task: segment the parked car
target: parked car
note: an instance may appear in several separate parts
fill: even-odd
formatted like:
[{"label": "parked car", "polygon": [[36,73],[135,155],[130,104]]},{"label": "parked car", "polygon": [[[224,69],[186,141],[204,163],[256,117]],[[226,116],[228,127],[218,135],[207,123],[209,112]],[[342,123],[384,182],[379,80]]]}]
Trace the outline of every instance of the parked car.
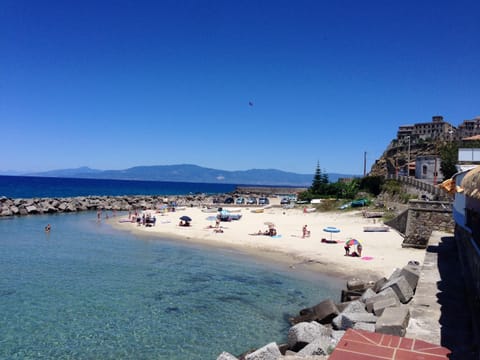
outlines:
[{"label": "parked car", "polygon": [[231,197],[229,197],[224,200],[224,204],[234,204],[234,199]]},{"label": "parked car", "polygon": [[291,203],[289,202],[291,202],[289,198],[282,198],[280,202],[281,205],[287,205]]},{"label": "parked car", "polygon": [[257,204],[257,200],[256,197],[249,197],[247,200],[247,204],[253,205],[251,204]]},{"label": "parked car", "polygon": [[245,204],[245,198],[241,197],[240,197],[236,199],[236,204]]},{"label": "parked car", "polygon": [[265,197],[260,197],[258,201],[258,204],[262,205],[266,205],[269,204],[269,199]]}]

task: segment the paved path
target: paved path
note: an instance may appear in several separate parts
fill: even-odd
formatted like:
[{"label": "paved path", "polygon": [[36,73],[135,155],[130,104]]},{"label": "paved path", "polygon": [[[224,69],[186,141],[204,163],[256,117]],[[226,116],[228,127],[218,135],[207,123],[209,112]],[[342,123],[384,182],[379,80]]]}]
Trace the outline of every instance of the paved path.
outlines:
[{"label": "paved path", "polygon": [[[421,274],[414,298],[410,305],[411,316],[406,337],[419,339],[444,346],[452,352],[450,359],[475,360],[480,359],[478,352],[474,344],[471,321],[471,316],[465,296],[465,284],[460,265],[456,243],[452,234],[434,232],[430,238]],[[473,351],[477,351],[476,356]]]}]

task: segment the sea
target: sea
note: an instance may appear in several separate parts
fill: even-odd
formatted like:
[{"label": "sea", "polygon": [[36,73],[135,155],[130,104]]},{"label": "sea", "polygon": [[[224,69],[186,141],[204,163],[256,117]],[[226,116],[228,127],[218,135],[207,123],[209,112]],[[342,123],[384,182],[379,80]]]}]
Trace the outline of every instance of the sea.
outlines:
[{"label": "sea", "polygon": [[[287,318],[298,315],[299,310],[316,304],[328,298],[338,301],[343,284],[340,280],[303,269],[296,271],[282,263],[268,262],[231,249],[214,248],[176,241],[172,239],[137,235],[115,229],[105,222],[98,222],[93,211],[66,214],[40,215],[0,218],[0,359],[216,359],[223,350],[235,355],[271,342],[285,343],[290,325]],[[63,197],[93,195],[178,195],[194,193],[216,194],[232,191],[236,185],[78,179],[44,178],[0,176],[0,195],[10,198]],[[48,222],[53,230],[46,234],[43,229]]]}]

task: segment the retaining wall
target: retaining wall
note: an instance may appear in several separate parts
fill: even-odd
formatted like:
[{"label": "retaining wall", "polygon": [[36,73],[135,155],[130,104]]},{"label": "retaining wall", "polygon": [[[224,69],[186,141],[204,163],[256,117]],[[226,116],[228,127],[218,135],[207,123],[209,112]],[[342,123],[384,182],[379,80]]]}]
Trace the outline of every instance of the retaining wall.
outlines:
[{"label": "retaining wall", "polygon": [[410,200],[406,223],[405,236],[401,247],[410,247],[423,249],[427,247],[429,238],[434,230],[444,232],[453,233],[455,228],[455,223],[452,214],[452,202],[436,201],[428,201]]}]

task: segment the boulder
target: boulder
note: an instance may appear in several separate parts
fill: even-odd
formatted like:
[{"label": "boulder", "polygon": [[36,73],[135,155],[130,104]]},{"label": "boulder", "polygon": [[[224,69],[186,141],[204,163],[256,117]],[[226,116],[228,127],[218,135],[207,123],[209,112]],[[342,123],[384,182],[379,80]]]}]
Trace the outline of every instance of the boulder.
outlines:
[{"label": "boulder", "polygon": [[343,309],[340,313],[366,313],[365,303],[364,303],[359,300],[355,300],[350,302],[344,303]]},{"label": "boulder", "polygon": [[217,358],[216,360],[238,360],[238,358],[234,356],[227,352],[222,352]]},{"label": "boulder", "polygon": [[332,330],[331,337],[334,345],[335,347],[343,336],[344,336],[345,332],[344,330]]},{"label": "boulder", "polygon": [[370,323],[374,323],[378,320],[376,316],[367,312],[362,313],[342,313],[332,320],[332,325],[334,329],[339,330],[346,330],[349,328],[353,328],[355,324],[359,322]]},{"label": "boulder", "polygon": [[314,321],[312,322],[303,322],[295,325],[290,328],[287,335],[288,341],[288,346],[290,350],[297,351],[301,349],[309,343],[315,339],[321,336],[330,336],[331,330],[323,325]]},{"label": "boulder", "polygon": [[300,356],[325,355],[328,355],[334,348],[331,337],[327,336],[320,336],[315,339],[307,345],[297,353]]},{"label": "boulder", "polygon": [[35,214],[40,212],[38,208],[35,206],[33,205],[29,205],[25,207],[25,211],[26,210],[28,214]]},{"label": "boulder", "polygon": [[323,324],[330,323],[333,318],[338,315],[339,311],[333,301],[328,299],[310,308],[302,309],[300,312],[300,316],[294,317],[289,319],[291,324],[297,324],[302,322],[306,322],[317,321]]},{"label": "boulder", "polygon": [[245,360],[277,360],[281,355],[281,353],[276,343],[272,342],[257,350],[245,356]]}]

